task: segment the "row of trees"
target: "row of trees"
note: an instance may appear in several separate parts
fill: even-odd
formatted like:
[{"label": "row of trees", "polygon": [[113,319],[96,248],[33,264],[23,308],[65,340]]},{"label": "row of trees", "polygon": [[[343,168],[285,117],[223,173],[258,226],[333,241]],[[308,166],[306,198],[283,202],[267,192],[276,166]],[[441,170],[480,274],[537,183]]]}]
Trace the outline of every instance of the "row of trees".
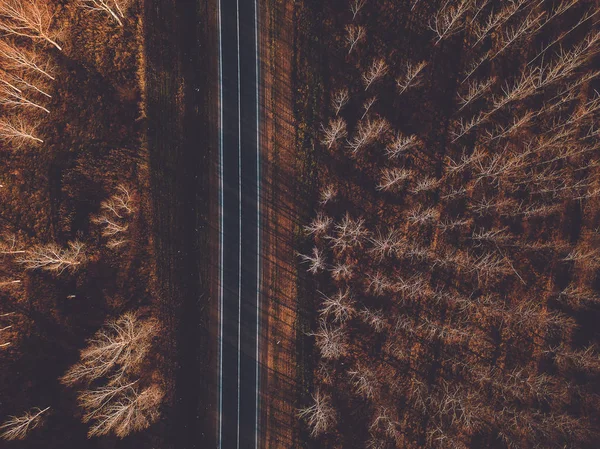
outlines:
[{"label": "row of trees", "polygon": [[[349,426],[362,426],[367,437],[355,447],[586,447],[597,438],[593,424],[598,412],[590,386],[600,373],[598,349],[591,343],[575,345],[572,335],[588,335],[573,310],[595,308],[599,297],[593,286],[600,238],[593,224],[600,179],[597,172],[598,134],[594,124],[600,113],[598,95],[589,87],[599,73],[594,67],[600,36],[591,24],[599,10],[576,0],[557,1],[544,10],[542,3],[516,0],[497,6],[485,0],[441,1],[433,15],[427,12],[435,6],[416,1],[412,5],[411,18],[424,25],[419,44],[427,32],[432,37],[421,54],[432,53],[432,61],[396,61],[382,54],[399,54],[398,49],[368,47],[373,32],[360,19],[380,6],[364,2],[351,2],[352,21],[342,33],[348,50],[342,72],[350,74],[356,61],[361,78],[344,87],[332,80],[331,115],[318,132],[322,150],[334,160],[352,164],[363,175],[354,182],[334,165],[321,167],[322,189],[316,215],[304,228],[311,242],[299,257],[303,267],[316,278],[321,291],[314,294],[315,328],[310,332],[321,360],[315,372],[315,392],[299,412],[313,435],[326,444]],[[582,231],[576,239],[557,230],[572,219],[564,213],[571,207],[582,207]],[[444,111],[433,84],[446,78],[456,87],[454,103]],[[394,99],[380,82],[399,67]],[[413,112],[405,122],[398,121],[397,108]],[[463,51],[461,58],[445,52],[444,47]],[[360,420],[345,412],[349,408],[360,412]],[[449,59],[462,59],[455,70]],[[540,41],[535,47],[528,44],[536,35]]]}]

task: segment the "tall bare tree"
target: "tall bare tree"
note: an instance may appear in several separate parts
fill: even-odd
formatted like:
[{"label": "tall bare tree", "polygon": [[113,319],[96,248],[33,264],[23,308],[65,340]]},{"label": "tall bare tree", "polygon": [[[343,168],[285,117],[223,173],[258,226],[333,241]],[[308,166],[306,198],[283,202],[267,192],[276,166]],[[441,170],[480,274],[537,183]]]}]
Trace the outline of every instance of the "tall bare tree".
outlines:
[{"label": "tall bare tree", "polygon": [[329,149],[336,146],[339,141],[347,136],[347,132],[346,123],[344,119],[339,117],[329,121],[328,127],[322,127],[323,137],[321,143]]},{"label": "tall bare tree", "polygon": [[299,410],[298,414],[300,418],[304,418],[311,429],[311,435],[314,437],[318,436],[332,429],[337,424],[337,419],[335,409],[331,406],[331,397],[317,390],[312,396],[313,403],[311,405]]},{"label": "tall bare tree", "polygon": [[113,434],[120,438],[124,438],[132,433],[146,429],[159,418],[159,407],[164,396],[162,388],[156,383],[142,389],[133,383],[123,385],[115,384],[93,391],[84,392],[80,397],[80,401],[86,412],[83,418],[84,422],[92,422],[88,433],[89,437]]},{"label": "tall bare tree", "polygon": [[316,337],[316,344],[320,351],[322,359],[338,359],[346,354],[349,348],[347,339],[348,337],[347,330],[341,326],[333,327],[321,318],[319,328],[316,332],[308,334]]},{"label": "tall bare tree", "polygon": [[51,408],[49,407],[43,409],[35,408],[21,416],[12,416],[0,426],[0,431],[2,432],[1,437],[6,440],[22,440],[26,438],[30,431],[31,431],[37,427],[42,423],[43,414],[47,412]]},{"label": "tall bare tree", "polygon": [[353,19],[354,21],[356,17],[365,5],[367,0],[352,0],[350,7],[350,9],[353,15]]},{"label": "tall bare tree", "polygon": [[323,300],[321,308],[319,311],[321,316],[325,319],[332,316],[334,321],[342,323],[352,318],[356,313],[355,306],[355,302],[348,287],[344,290],[339,290],[332,296],[323,295]]},{"label": "tall bare tree", "polygon": [[80,361],[70,368],[61,379],[64,384],[72,385],[82,381],[91,381],[103,377],[110,377],[113,382],[120,381],[138,367],[148,353],[153,337],[158,333],[158,325],[156,321],[151,319],[142,320],[137,314],[128,312],[116,319],[108,322],[104,327],[99,330],[89,342],[87,347],[80,352]]},{"label": "tall bare tree", "polygon": [[116,193],[100,204],[100,211],[96,216],[92,217],[92,222],[102,227],[102,236],[108,238],[107,245],[108,249],[116,249],[121,247],[128,242],[126,232],[129,228],[128,221],[135,211],[132,196],[128,188],[122,185],[118,185]]},{"label": "tall bare tree", "polygon": [[19,241],[19,240],[15,234],[5,233],[0,236],[0,254],[8,255],[23,254],[26,252],[23,245]]},{"label": "tall bare tree", "polygon": [[336,116],[338,115],[341,110],[348,102],[350,98],[349,96],[349,92],[347,88],[341,88],[335,92],[332,98],[332,107],[334,108]]},{"label": "tall bare tree", "polygon": [[50,111],[39,103],[26,94],[24,86],[19,86],[15,81],[15,77],[10,75],[5,72],[0,72],[0,105],[9,108],[18,108],[18,107],[39,109],[49,114]]},{"label": "tall bare tree", "polygon": [[14,116],[16,117],[5,119],[0,117],[0,140],[11,143],[17,150],[27,143],[43,143],[43,140],[37,137],[36,130],[37,126],[30,124],[23,118],[19,116]]},{"label": "tall bare tree", "polygon": [[305,232],[309,234],[321,235],[325,233],[328,229],[332,223],[332,218],[325,215],[320,212],[311,222],[310,224],[304,227]]},{"label": "tall bare tree", "polygon": [[18,46],[14,42],[7,40],[0,40],[0,57],[3,64],[3,69],[8,70],[25,71],[37,73],[51,80],[55,80],[49,59],[42,59],[39,53],[33,52],[26,49],[22,46]]},{"label": "tall bare tree", "polygon": [[323,253],[316,247],[314,247],[311,255],[299,254],[302,263],[307,263],[309,267],[307,271],[313,274],[323,271],[326,267],[325,260]]},{"label": "tall bare tree", "polygon": [[459,0],[455,5],[454,2],[444,2],[433,18],[430,26],[431,30],[435,33],[436,39],[435,43],[437,44],[462,30],[465,25],[465,17],[471,6],[473,0]]},{"label": "tall bare tree", "polygon": [[319,197],[320,197],[320,205],[324,205],[334,200],[338,192],[337,187],[333,184],[331,183],[327,185],[321,190]]},{"label": "tall bare tree", "polygon": [[375,82],[380,80],[386,74],[388,70],[388,66],[384,59],[375,59],[366,71],[362,75],[363,82],[365,86],[365,90],[368,90],[371,85]]},{"label": "tall bare tree", "polygon": [[356,393],[360,396],[362,396],[368,399],[372,399],[375,395],[377,391],[379,382],[377,375],[372,369],[359,363],[356,368],[348,371],[348,375]]},{"label": "tall bare tree", "polygon": [[377,190],[385,190],[385,191],[397,189],[402,183],[408,180],[412,177],[412,173],[409,169],[395,168],[386,168],[381,170],[381,174],[380,183],[376,186]]},{"label": "tall bare tree", "polygon": [[400,135],[402,134],[397,134],[393,141],[389,143],[386,147],[386,154],[390,159],[396,158],[402,154],[412,149],[417,148],[420,143],[416,135],[406,136]]},{"label": "tall bare tree", "polygon": [[0,3],[0,30],[5,34],[17,37],[24,37],[32,39],[45,41],[60,50],[62,50],[61,46],[57,43],[57,38],[60,30],[56,29],[52,25],[54,15],[50,8],[50,2],[43,0],[3,0]]},{"label": "tall bare tree", "polygon": [[366,33],[364,27],[359,25],[348,24],[345,29],[346,31],[346,43],[349,48],[347,53],[350,54],[356,45],[365,38]]},{"label": "tall bare tree", "polygon": [[80,0],[82,7],[87,10],[94,12],[100,12],[106,14],[119,24],[119,26],[123,26],[124,12],[127,5],[127,0]]},{"label": "tall bare tree", "polygon": [[415,64],[407,62],[405,71],[401,77],[397,78],[396,82],[399,89],[400,95],[410,88],[418,87],[421,84],[423,71],[427,65],[427,61],[422,61],[422,62]]},{"label": "tall bare tree", "polygon": [[54,243],[34,246],[32,249],[28,249],[25,254],[17,259],[17,262],[25,266],[25,268],[30,270],[39,269],[47,271],[55,272],[59,274],[67,270],[73,272],[77,270],[86,262],[87,258],[84,251],[84,244],[76,240],[68,243],[66,248],[60,246]]}]

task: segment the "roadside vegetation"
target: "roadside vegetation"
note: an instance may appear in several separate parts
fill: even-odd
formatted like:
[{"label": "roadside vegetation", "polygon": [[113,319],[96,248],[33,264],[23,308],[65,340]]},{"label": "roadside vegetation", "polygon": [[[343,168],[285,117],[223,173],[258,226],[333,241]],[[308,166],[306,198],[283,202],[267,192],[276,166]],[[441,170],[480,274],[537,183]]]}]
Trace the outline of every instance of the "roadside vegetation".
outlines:
[{"label": "roadside vegetation", "polygon": [[[165,384],[156,352],[161,328],[156,312],[158,301],[154,286],[155,268],[152,253],[146,153],[143,136],[144,103],[143,99],[144,69],[141,2],[118,0],[77,0],[72,2],[37,0],[0,0],[0,247],[0,396],[0,437],[6,440],[26,440],[26,447],[48,447],[46,441],[60,441],[64,447],[97,447],[86,437],[110,436],[123,438],[147,428],[158,420],[165,395]],[[147,438],[134,441],[143,446],[150,444]]]},{"label": "roadside vegetation", "polygon": [[314,146],[320,187],[318,204],[304,228],[305,241],[298,261],[308,274],[309,297],[303,298],[314,319],[306,337],[315,343],[314,381],[297,414],[319,447],[392,448],[595,448],[599,437],[598,388],[600,377],[599,320],[599,136],[597,123],[600,113],[598,54],[600,49],[599,6],[595,1],[571,0],[538,2],[523,0],[384,1],[356,0],[322,4],[326,64],[314,68],[325,75],[324,114],[318,122],[304,116],[304,125],[312,129],[312,140],[302,146]]}]

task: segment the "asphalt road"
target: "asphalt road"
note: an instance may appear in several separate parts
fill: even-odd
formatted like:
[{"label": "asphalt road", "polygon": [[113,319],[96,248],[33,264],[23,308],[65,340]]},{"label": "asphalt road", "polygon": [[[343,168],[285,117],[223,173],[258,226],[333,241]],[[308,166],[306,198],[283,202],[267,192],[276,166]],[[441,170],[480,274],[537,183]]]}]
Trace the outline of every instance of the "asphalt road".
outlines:
[{"label": "asphalt road", "polygon": [[260,258],[259,209],[260,185],[258,123],[258,100],[257,7],[255,0],[220,0],[219,12],[220,30],[220,233],[220,343],[219,378],[218,445],[221,449],[254,448],[258,447],[259,369],[258,358],[259,294]]}]

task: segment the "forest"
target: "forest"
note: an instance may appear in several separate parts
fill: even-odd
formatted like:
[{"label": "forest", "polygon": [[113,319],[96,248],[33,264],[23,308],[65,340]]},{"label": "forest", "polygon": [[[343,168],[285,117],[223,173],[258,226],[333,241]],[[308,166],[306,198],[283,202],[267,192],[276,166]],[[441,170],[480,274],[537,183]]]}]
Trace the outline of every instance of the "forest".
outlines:
[{"label": "forest", "polygon": [[[144,86],[143,17],[139,3],[122,0],[0,0],[0,293],[0,397],[0,437],[20,447],[47,447],[53,440],[69,447],[100,447],[85,441],[102,435],[116,440],[143,430],[157,421],[168,390],[157,349],[162,344],[152,240],[149,231],[152,225],[148,194],[148,167],[143,130],[145,113]],[[136,440],[145,447],[149,438]]]},{"label": "forest", "polygon": [[297,414],[308,434],[307,447],[358,448],[592,448],[598,445],[600,361],[598,323],[600,317],[599,136],[597,121],[600,114],[598,2],[581,0],[496,0],[394,1],[351,0],[346,2],[324,1],[305,15],[323,24],[323,32],[313,40],[320,66],[300,72],[304,92],[322,92],[321,100],[306,100],[298,149],[312,161],[317,179],[313,210],[304,222],[298,258],[303,307],[309,318],[302,337],[313,350],[307,360],[310,380]]}]

